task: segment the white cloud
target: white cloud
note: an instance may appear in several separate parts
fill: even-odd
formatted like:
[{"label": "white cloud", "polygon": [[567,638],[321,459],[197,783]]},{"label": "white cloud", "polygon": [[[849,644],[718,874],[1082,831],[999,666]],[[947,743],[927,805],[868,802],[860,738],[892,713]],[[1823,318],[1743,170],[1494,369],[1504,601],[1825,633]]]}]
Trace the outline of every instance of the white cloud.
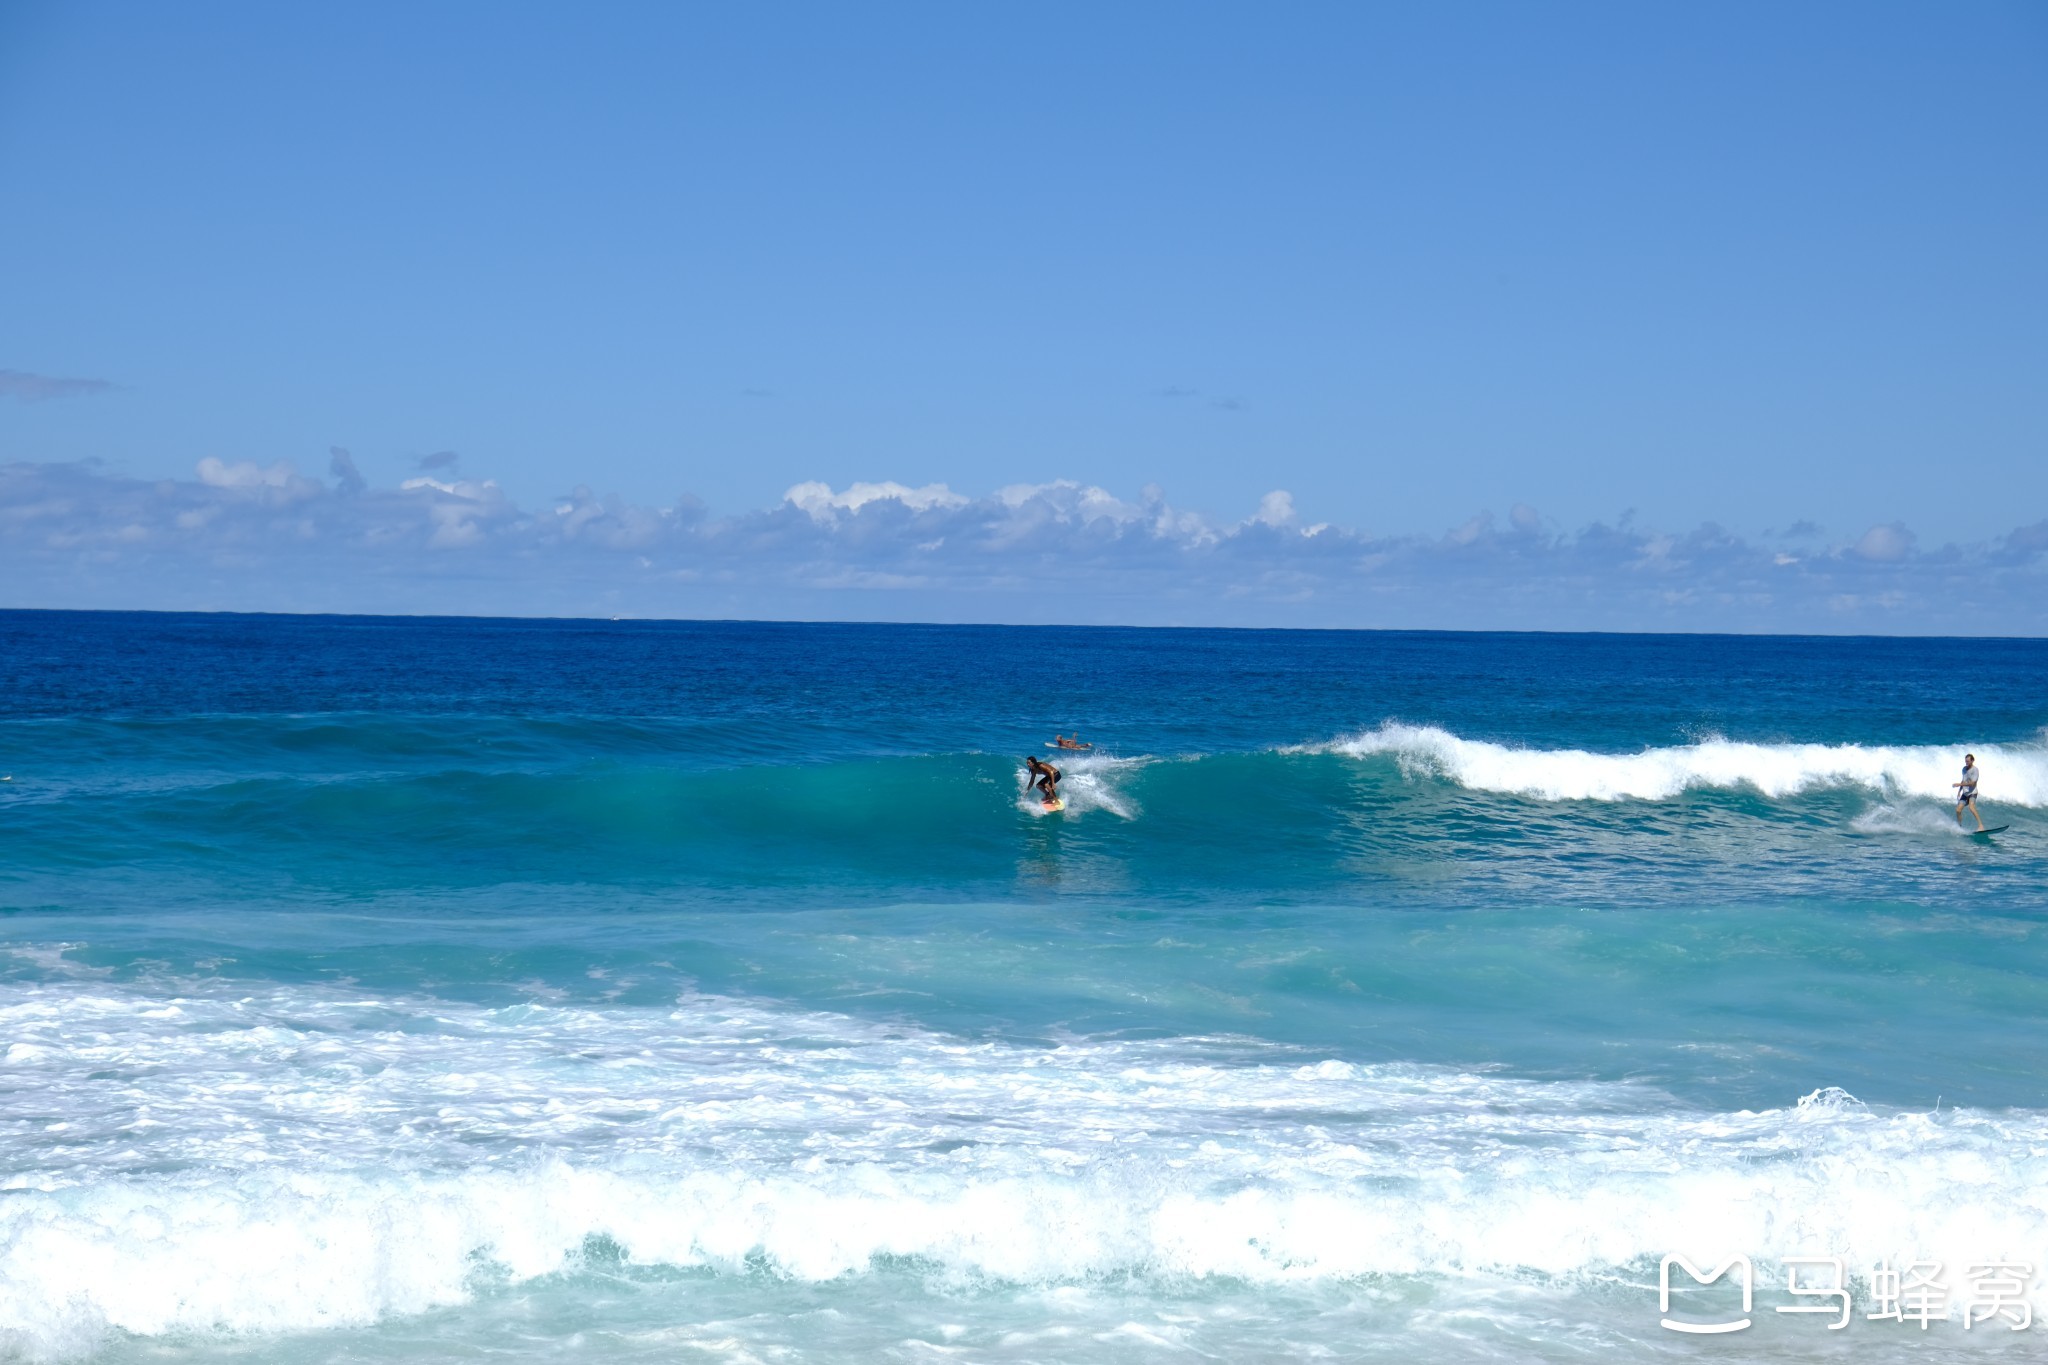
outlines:
[{"label": "white cloud", "polygon": [[785,501],[807,512],[816,520],[829,521],[838,511],[857,512],[872,503],[895,502],[912,511],[921,512],[933,509],[964,506],[970,501],[942,484],[929,484],[917,489],[891,481],[879,483],[856,482],[842,492],[835,492],[825,483],[813,481],[795,485],[785,493]]},{"label": "white cloud", "polygon": [[1284,490],[1274,490],[1263,496],[1252,521],[1274,528],[1281,528],[1291,524],[1298,518],[1291,493]]},{"label": "white cloud", "polygon": [[286,488],[294,482],[294,470],[288,461],[279,461],[266,467],[247,461],[230,465],[214,457],[205,457],[197,463],[196,472],[201,483],[218,488]]},{"label": "white cloud", "polygon": [[1862,535],[1852,548],[1852,552],[1862,559],[1880,563],[1897,563],[1905,559],[1911,550],[1915,539],[1912,533],[1900,523],[1873,526]]},{"label": "white cloud", "polygon": [[1490,512],[1482,512],[1474,516],[1458,527],[1447,533],[1446,540],[1450,545],[1465,546],[1470,545],[1491,533],[1494,518]]},{"label": "white cloud", "polygon": [[203,461],[191,480],[136,481],[81,463],[0,466],[0,606],[204,606],[283,610],[442,610],[479,612],[1107,621],[1143,623],[1717,630],[1875,629],[2030,634],[2048,631],[2048,524],[2021,528],[1984,544],[1922,552],[1905,526],[1876,527],[1849,543],[1802,545],[1796,556],[1708,525],[1684,533],[1597,522],[1571,533],[1543,532],[1533,510],[1512,508],[1505,529],[1482,511],[1445,536],[1383,536],[1319,522],[1309,527],[1286,489],[1266,493],[1252,518],[1231,524],[1172,504],[1157,486],[1129,498],[1073,480],[1011,485],[984,497],[893,482],[798,483],[776,507],[719,517],[688,496],[660,509],[579,488],[532,512],[515,505],[494,481],[422,475],[379,489],[337,458],[332,485],[296,474],[289,463]]}]

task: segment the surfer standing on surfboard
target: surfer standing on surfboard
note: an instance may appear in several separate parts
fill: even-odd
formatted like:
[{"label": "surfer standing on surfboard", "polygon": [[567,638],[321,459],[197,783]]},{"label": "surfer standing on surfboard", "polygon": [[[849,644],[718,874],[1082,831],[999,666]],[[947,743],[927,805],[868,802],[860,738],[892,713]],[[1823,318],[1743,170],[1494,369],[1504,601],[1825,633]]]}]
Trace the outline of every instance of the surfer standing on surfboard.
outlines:
[{"label": "surfer standing on surfboard", "polygon": [[1055,787],[1062,777],[1060,770],[1034,756],[1027,756],[1027,768],[1031,787],[1043,793],[1043,803],[1049,806],[1059,800]]},{"label": "surfer standing on surfboard", "polygon": [[1979,832],[1986,829],[1976,802],[1979,773],[1973,754],[1966,754],[1960,781],[1951,785],[1956,788],[1957,798],[1955,817],[1960,826],[1963,822],[1963,812],[1967,808],[1976,820]]}]

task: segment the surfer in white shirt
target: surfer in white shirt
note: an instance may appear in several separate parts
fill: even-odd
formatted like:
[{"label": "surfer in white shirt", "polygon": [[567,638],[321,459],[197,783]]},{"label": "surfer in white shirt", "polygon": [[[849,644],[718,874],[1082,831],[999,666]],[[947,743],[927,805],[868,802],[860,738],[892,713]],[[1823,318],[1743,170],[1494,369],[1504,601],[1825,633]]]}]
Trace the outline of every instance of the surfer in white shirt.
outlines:
[{"label": "surfer in white shirt", "polygon": [[1966,754],[1960,781],[1951,784],[1957,791],[1955,818],[1960,826],[1963,822],[1963,812],[1967,808],[1976,820],[1979,831],[1983,831],[1985,826],[1980,813],[1977,809],[1976,801],[1979,773],[1973,754]]}]

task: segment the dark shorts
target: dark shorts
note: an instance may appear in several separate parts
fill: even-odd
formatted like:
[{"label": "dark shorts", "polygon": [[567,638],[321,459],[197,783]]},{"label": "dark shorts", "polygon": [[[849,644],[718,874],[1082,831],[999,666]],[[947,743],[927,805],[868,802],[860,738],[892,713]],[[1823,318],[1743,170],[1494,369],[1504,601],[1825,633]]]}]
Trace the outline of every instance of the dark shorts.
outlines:
[{"label": "dark shorts", "polygon": [[1973,804],[1977,793],[1973,790],[1959,790],[1957,796],[1957,806],[1963,806]]}]

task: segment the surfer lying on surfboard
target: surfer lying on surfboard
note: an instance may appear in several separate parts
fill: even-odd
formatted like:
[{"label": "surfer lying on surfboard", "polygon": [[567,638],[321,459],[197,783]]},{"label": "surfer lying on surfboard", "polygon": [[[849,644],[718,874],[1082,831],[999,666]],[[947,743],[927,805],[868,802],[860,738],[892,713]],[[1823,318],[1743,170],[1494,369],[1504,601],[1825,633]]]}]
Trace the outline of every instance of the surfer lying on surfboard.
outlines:
[{"label": "surfer lying on surfboard", "polygon": [[1056,747],[1068,750],[1088,750],[1093,748],[1092,743],[1079,742],[1078,733],[1071,738],[1055,735],[1054,743]]},{"label": "surfer lying on surfboard", "polygon": [[1041,792],[1043,803],[1049,807],[1060,801],[1056,787],[1062,775],[1058,769],[1034,756],[1028,756],[1026,762],[1031,787]]}]

